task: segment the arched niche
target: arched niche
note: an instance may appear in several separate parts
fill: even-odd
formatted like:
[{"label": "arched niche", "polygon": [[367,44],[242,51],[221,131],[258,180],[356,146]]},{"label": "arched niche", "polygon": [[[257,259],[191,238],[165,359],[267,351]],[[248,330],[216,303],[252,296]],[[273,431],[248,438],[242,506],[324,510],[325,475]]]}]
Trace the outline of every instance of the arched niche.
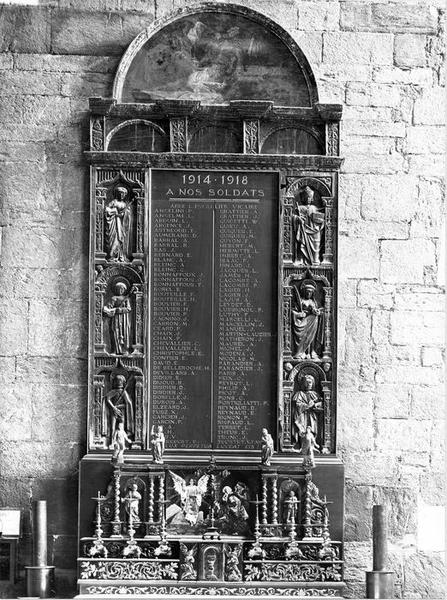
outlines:
[{"label": "arched niche", "polygon": [[188,100],[198,100],[207,105],[226,104],[233,100],[270,100],[277,106],[291,106],[312,107],[318,100],[316,81],[306,57],[291,36],[277,24],[265,16],[246,7],[230,4],[220,5],[209,2],[180,10],[166,18],[156,21],[134,39],[121,60],[114,83],[113,96],[119,103],[152,103],[161,99]]}]

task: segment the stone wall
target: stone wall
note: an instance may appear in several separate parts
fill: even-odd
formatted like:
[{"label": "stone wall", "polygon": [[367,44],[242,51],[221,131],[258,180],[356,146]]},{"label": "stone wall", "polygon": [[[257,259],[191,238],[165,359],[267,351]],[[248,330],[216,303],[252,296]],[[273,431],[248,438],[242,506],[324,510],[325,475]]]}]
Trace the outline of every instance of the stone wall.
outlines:
[{"label": "stone wall", "polygon": [[[408,598],[443,596],[443,565],[437,533],[443,528],[439,507],[444,501],[443,312],[442,247],[445,73],[443,35],[443,0],[356,1],[318,0],[254,0],[240,2],[277,20],[298,42],[314,69],[322,101],[343,103],[342,155],[346,158],[340,184],[339,400],[338,445],[346,466],[346,527],[347,579],[351,598],[364,596],[364,570],[371,568],[371,505],[381,501],[390,504],[393,566],[399,576],[398,593]],[[2,384],[0,434],[0,504],[24,508],[24,533],[29,534],[29,497],[49,499],[51,563],[58,566],[60,593],[74,593],[77,463],[85,448],[87,307],[88,177],[81,151],[87,148],[87,98],[96,95],[110,96],[114,71],[126,46],[153,19],[190,2],[171,0],[43,0],[39,6],[0,6],[0,198],[1,202],[0,377]],[[26,534],[20,564],[29,564],[29,538]],[[14,592],[3,587],[4,598]]]}]

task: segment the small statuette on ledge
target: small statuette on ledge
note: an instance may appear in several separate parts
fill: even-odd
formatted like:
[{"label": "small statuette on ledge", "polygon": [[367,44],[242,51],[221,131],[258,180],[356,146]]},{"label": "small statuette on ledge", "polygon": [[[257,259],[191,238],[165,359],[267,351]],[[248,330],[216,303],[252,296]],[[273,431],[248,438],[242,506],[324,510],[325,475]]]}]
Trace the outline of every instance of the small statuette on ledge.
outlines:
[{"label": "small statuette on ledge", "polygon": [[124,463],[124,452],[126,448],[126,442],[131,444],[131,440],[124,429],[124,423],[121,421],[119,421],[116,429],[113,435],[112,442],[113,453],[112,456],[112,463],[120,465]]},{"label": "small statuette on ledge", "polygon": [[155,426],[152,426],[151,433],[151,446],[154,463],[159,464],[164,464],[163,456],[165,449],[165,437],[163,431],[163,427],[160,425],[155,428]]},{"label": "small statuette on ledge", "polygon": [[274,452],[274,446],[273,439],[266,428],[262,428],[261,445],[261,464],[266,466],[270,466],[271,462],[270,461],[272,456]]},{"label": "small statuette on ledge", "polygon": [[300,453],[304,456],[303,461],[303,466],[305,470],[309,470],[315,467],[315,460],[314,453],[315,451],[319,452],[319,446],[316,442],[314,434],[311,427],[307,425],[306,432],[301,437],[301,446]]}]

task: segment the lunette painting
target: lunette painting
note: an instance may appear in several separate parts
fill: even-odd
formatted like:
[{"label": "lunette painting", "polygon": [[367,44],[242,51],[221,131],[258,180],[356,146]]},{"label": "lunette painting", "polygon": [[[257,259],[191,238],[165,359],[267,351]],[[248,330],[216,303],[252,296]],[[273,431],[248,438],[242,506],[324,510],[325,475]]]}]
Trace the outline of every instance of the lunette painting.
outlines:
[{"label": "lunette painting", "polygon": [[229,13],[213,13],[203,12],[187,16],[168,25],[152,36],[137,54],[131,65],[125,79],[122,102],[153,102],[158,99],[199,100],[204,104],[223,104],[233,100],[270,99],[278,106],[310,106],[309,91],[302,71],[291,52],[281,40],[258,23],[242,16]]}]

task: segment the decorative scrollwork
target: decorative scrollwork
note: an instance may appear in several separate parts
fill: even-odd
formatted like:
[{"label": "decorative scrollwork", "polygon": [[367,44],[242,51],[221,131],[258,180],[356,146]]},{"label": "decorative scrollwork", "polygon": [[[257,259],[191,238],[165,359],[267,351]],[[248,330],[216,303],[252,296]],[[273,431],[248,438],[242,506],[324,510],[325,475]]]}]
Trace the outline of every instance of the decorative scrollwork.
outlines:
[{"label": "decorative scrollwork", "polygon": [[292,563],[283,564],[263,562],[255,564],[248,564],[245,568],[245,581],[304,581],[308,582],[317,581],[341,581],[341,564],[331,564],[331,565]]},{"label": "decorative scrollwork", "polygon": [[133,580],[137,579],[142,580],[177,579],[178,564],[175,562],[167,562],[142,560],[127,561],[112,560],[110,561],[82,561],[80,575],[81,579],[99,579],[122,580]]},{"label": "decorative scrollwork", "polygon": [[[171,586],[143,586],[111,585],[99,586],[101,585],[89,585],[84,588],[87,594],[110,595],[145,595],[154,594],[168,596],[174,595],[179,596],[190,595],[207,596],[259,596],[259,589],[250,587],[191,587],[181,586],[177,587]],[[269,596],[278,596],[311,597],[315,596],[334,597],[337,595],[337,590],[329,588],[305,588],[291,587],[283,588],[269,587],[262,589],[263,594]]]}]

